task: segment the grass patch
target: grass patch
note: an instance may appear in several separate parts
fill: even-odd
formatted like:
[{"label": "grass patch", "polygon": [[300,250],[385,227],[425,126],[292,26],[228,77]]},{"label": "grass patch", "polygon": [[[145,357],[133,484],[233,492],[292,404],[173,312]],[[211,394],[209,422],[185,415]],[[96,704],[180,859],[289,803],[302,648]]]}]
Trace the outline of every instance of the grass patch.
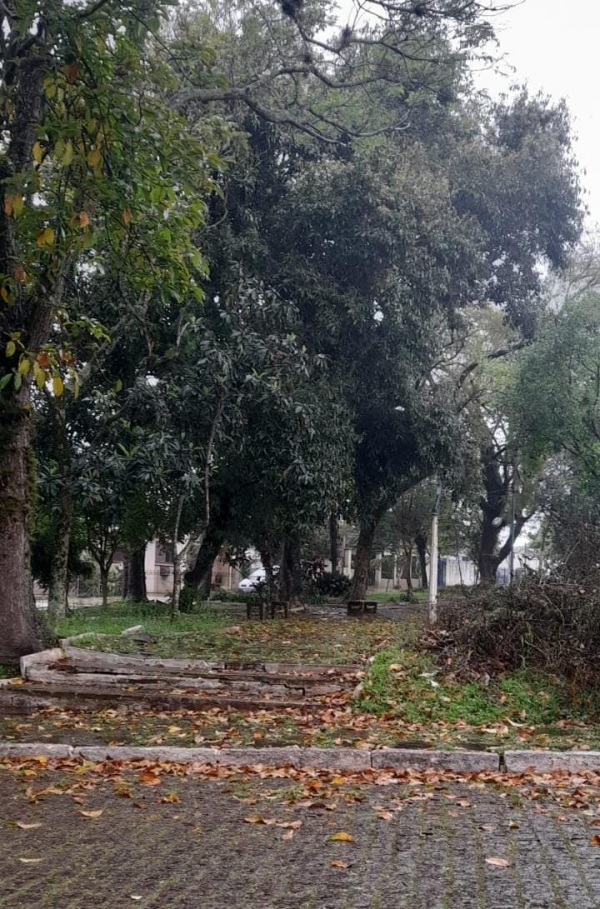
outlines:
[{"label": "grass patch", "polygon": [[202,605],[190,614],[180,614],[174,621],[170,618],[168,604],[155,602],[143,603],[134,603],[122,601],[109,604],[105,607],[99,606],[75,608],[66,618],[61,619],[57,625],[56,632],[59,637],[66,637],[85,633],[96,634],[119,635],[124,629],[141,623],[147,631],[155,635],[171,637],[181,633],[202,628],[216,628],[231,624],[232,616],[229,607],[211,607]]},{"label": "grass patch", "polygon": [[[416,637],[416,625],[408,620],[402,624],[383,619],[363,620],[330,620],[308,616],[262,621],[247,621],[243,607],[205,606],[193,615],[183,615],[175,622],[170,622],[164,606],[149,609],[143,605],[133,611],[129,604],[114,604],[101,611],[94,609],[82,610],[60,623],[58,631],[61,636],[90,632],[90,639],[79,642],[81,646],[121,653],[137,653],[140,648],[133,639],[119,635],[123,629],[134,624],[143,624],[145,630],[157,637],[157,643],[143,646],[143,652],[157,656],[256,662],[328,663],[335,664],[362,663],[379,647],[406,646]],[[102,634],[109,637],[93,637]]]},{"label": "grass patch", "polygon": [[10,666],[0,665],[0,679],[7,679],[16,677],[20,675],[20,671],[18,666]]},{"label": "grass patch", "polygon": [[406,722],[420,725],[462,723],[475,727],[484,727],[492,724],[505,723],[531,726],[552,725],[564,719],[586,718],[591,710],[598,714],[599,703],[592,698],[581,699],[578,707],[573,704],[568,689],[560,681],[538,673],[519,671],[510,673],[488,686],[475,682],[461,683],[450,677],[446,678],[436,670],[435,663],[429,655],[400,649],[387,649],[378,653],[365,679],[359,702],[361,709],[379,716],[390,713]]}]

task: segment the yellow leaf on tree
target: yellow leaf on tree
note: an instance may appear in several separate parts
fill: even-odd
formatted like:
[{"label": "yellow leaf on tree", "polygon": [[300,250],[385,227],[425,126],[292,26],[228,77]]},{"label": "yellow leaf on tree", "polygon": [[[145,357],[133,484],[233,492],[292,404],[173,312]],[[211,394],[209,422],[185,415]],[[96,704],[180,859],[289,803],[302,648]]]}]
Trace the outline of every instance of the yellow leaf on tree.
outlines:
[{"label": "yellow leaf on tree", "polygon": [[8,290],[5,286],[0,289],[0,295],[5,302],[8,302],[10,296]]},{"label": "yellow leaf on tree", "polygon": [[8,358],[12,357],[16,351],[16,346],[15,342],[11,340],[7,343],[5,351],[5,356]]},{"label": "yellow leaf on tree", "polygon": [[62,396],[64,389],[64,385],[61,376],[54,376],[52,382],[54,394],[58,397]]},{"label": "yellow leaf on tree", "polygon": [[96,148],[89,151],[87,155],[87,162],[89,166],[95,168],[101,163],[102,159],[102,155],[100,149]]},{"label": "yellow leaf on tree", "polygon": [[36,163],[41,164],[43,157],[43,150],[42,146],[39,142],[35,142],[33,146],[32,152],[33,158]]},{"label": "yellow leaf on tree", "polygon": [[34,370],[34,377],[37,387],[41,389],[44,387],[46,380],[46,374],[44,370],[40,368],[39,364],[34,361],[33,372]]},{"label": "yellow leaf on tree", "polygon": [[45,246],[52,246],[55,241],[55,231],[51,228],[48,227],[41,231],[38,235],[36,239],[37,245],[41,248]]},{"label": "yellow leaf on tree", "polygon": [[23,357],[19,363],[18,370],[21,375],[27,375],[31,368],[31,361],[27,357]]},{"label": "yellow leaf on tree", "polygon": [[330,840],[334,842],[342,842],[353,843],[354,839],[352,835],[345,831],[340,831],[330,836]]}]

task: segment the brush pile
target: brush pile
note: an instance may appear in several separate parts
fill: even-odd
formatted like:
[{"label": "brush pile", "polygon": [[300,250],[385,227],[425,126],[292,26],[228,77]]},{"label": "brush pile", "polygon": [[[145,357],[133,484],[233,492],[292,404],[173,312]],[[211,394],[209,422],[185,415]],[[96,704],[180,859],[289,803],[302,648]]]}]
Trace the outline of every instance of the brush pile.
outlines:
[{"label": "brush pile", "polygon": [[600,587],[530,574],[510,587],[477,588],[467,595],[441,601],[440,631],[427,633],[422,642],[423,646],[438,653],[440,661],[462,674],[467,668],[476,675],[486,672],[493,676],[508,670],[527,668],[538,669],[564,678],[579,686],[600,683]]}]

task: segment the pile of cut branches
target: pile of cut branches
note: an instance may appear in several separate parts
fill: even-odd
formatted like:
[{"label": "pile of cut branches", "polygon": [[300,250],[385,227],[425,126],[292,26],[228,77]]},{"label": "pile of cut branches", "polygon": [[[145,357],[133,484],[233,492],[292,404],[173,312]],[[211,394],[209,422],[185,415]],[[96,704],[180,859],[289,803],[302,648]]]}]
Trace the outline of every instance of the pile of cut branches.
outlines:
[{"label": "pile of cut branches", "polygon": [[600,683],[600,588],[532,574],[509,587],[479,588],[467,595],[444,601],[441,610],[440,632],[430,633],[421,642],[425,648],[438,653],[441,662],[463,674],[467,666],[478,675],[484,670],[493,676],[505,671],[524,668],[537,669],[560,676],[578,685],[586,686]]}]

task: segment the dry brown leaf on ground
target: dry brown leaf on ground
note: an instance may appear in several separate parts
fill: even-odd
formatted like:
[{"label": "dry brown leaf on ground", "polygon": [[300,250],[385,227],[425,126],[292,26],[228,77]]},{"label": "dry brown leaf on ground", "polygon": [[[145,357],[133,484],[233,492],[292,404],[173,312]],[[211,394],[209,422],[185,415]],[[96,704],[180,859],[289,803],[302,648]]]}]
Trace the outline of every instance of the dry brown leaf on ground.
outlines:
[{"label": "dry brown leaf on ground", "polygon": [[495,866],[504,868],[510,865],[509,861],[505,859],[497,857],[487,857],[485,860],[486,863]]},{"label": "dry brown leaf on ground", "polygon": [[139,775],[139,780],[142,784],[152,786],[156,785],[160,785],[162,781],[160,776],[154,773],[150,770],[146,770]]},{"label": "dry brown leaf on ground", "polygon": [[19,821],[15,822],[15,824],[17,827],[23,830],[27,830],[34,829],[38,828],[42,826],[41,822],[31,823],[26,823]]},{"label": "dry brown leaf on ground", "polygon": [[595,846],[599,846],[600,844],[600,835],[596,834],[592,836],[591,836],[589,840],[590,844]]},{"label": "dry brown leaf on ground", "polygon": [[42,862],[42,858],[32,858],[20,857],[18,860],[24,864],[34,864]]},{"label": "dry brown leaf on ground", "polygon": [[335,859],[330,862],[331,867],[342,869],[347,869],[350,867],[350,863],[345,862],[339,859]]},{"label": "dry brown leaf on ground", "polygon": [[94,810],[87,811],[81,810],[78,812],[84,817],[91,819],[96,819],[100,817],[103,813],[104,809],[98,809]]}]

